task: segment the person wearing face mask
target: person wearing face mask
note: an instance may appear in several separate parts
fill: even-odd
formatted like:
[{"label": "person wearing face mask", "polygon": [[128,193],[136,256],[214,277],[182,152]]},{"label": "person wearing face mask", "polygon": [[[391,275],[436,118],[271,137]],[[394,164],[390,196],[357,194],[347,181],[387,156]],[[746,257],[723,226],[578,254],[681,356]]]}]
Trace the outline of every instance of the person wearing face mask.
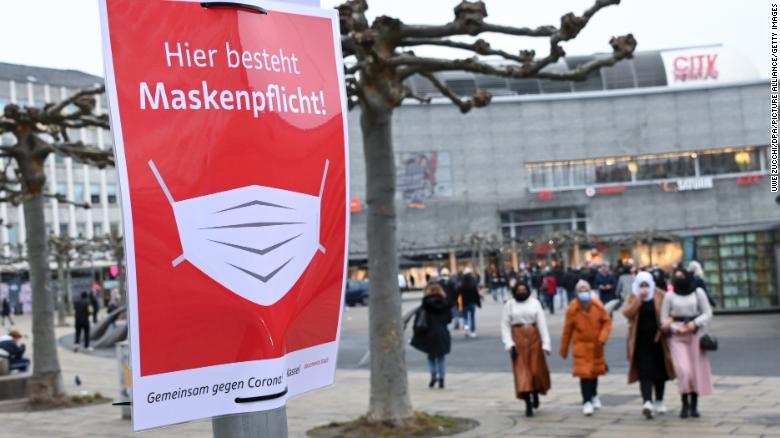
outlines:
[{"label": "person wearing face mask", "polygon": [[604,306],[591,290],[590,284],[584,280],[580,280],[576,285],[577,298],[570,303],[567,309],[560,350],[561,355],[565,360],[568,354],[569,344],[572,343],[573,369],[573,375],[580,378],[580,384],[583,401],[583,414],[589,416],[602,407],[597,393],[598,377],[607,373],[608,368],[605,360],[604,347],[609,337],[611,329],[611,319]]},{"label": "person wearing face mask", "polygon": [[[629,365],[628,382],[633,383],[639,380],[641,394],[643,401],[642,413],[649,419],[653,418],[654,414],[664,414],[666,410],[663,402],[665,385],[666,381],[674,378],[675,374],[671,360],[667,341],[660,331],[661,323],[661,310],[665,292],[657,288],[652,274],[643,270],[637,274],[631,286],[631,293],[626,300],[622,312],[629,322],[629,330],[627,347],[627,354]],[[655,390],[655,404],[653,404],[653,390]]]},{"label": "person wearing face mask", "polygon": [[525,401],[526,416],[533,417],[533,409],[539,409],[539,394],[544,395],[550,388],[550,375],[545,356],[550,354],[551,345],[549,333],[544,312],[540,303],[537,299],[532,297],[528,284],[511,277],[509,284],[512,297],[504,305],[501,322],[501,337],[505,348],[510,354],[513,369],[516,397]]},{"label": "person wearing face mask", "polygon": [[712,310],[704,291],[694,286],[691,273],[679,267],[673,274],[673,282],[674,292],[665,295],[661,311],[662,329],[670,338],[669,345],[672,361],[677,378],[682,401],[681,418],[699,417],[698,404],[698,395],[709,395],[713,391],[711,371],[708,357],[700,347],[701,329],[707,325],[712,318]]}]

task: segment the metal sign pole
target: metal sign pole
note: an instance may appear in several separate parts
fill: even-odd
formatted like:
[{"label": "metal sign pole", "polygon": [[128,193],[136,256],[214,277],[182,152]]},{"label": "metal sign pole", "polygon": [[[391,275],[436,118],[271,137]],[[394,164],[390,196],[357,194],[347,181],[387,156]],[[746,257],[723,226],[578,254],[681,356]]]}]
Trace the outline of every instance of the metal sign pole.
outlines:
[{"label": "metal sign pole", "polygon": [[288,436],[286,405],[274,410],[223,416],[212,418],[213,438],[287,438]]}]

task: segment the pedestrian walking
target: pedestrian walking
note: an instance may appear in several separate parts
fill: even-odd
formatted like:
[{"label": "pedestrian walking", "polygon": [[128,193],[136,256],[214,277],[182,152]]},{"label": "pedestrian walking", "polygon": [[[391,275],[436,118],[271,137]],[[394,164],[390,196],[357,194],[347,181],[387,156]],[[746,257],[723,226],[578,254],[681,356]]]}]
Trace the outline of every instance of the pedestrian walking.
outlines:
[{"label": "pedestrian walking", "polygon": [[507,281],[505,272],[499,270],[495,264],[491,264],[486,273],[485,279],[494,302],[499,302],[499,298],[502,303],[506,301],[508,297],[507,286]]},{"label": "pedestrian walking", "polygon": [[458,287],[458,296],[461,301],[463,311],[465,336],[473,338],[477,337],[476,314],[477,308],[481,306],[481,298],[478,287],[478,281],[474,273],[470,268],[466,268]]},{"label": "pedestrian walking", "polygon": [[539,394],[545,395],[550,388],[550,375],[545,356],[550,354],[551,346],[549,333],[544,313],[541,304],[537,299],[532,297],[528,284],[518,282],[512,278],[510,285],[512,296],[504,305],[501,322],[501,331],[502,341],[511,358],[513,371],[516,397],[525,401],[526,416],[533,417],[533,410],[539,408]]},{"label": "pedestrian walking", "polygon": [[589,283],[580,279],[576,288],[579,297],[570,303],[567,309],[560,350],[561,356],[566,360],[571,343],[573,362],[573,375],[580,378],[580,386],[583,402],[583,414],[589,416],[602,407],[598,394],[598,377],[605,374],[608,368],[605,360],[604,347],[609,337],[611,329],[611,320],[601,301],[594,296]]},{"label": "pedestrian walking", "polygon": [[565,289],[566,295],[567,303],[569,303],[576,298],[576,284],[579,280],[579,276],[576,270],[571,267],[569,267],[563,277],[563,288]]},{"label": "pedestrian walking", "polygon": [[555,297],[558,291],[557,281],[555,277],[548,267],[546,270],[542,280],[541,289],[541,294],[544,300],[545,307],[548,309],[551,315],[554,314],[555,309],[554,302]]},{"label": "pedestrian walking", "polygon": [[96,291],[92,290],[88,295],[92,312],[92,323],[97,324],[98,315],[99,307],[99,302],[97,298]]},{"label": "pedestrian walking", "polygon": [[701,264],[697,261],[694,260],[689,263],[687,267],[687,271],[693,275],[693,284],[695,288],[701,288],[705,293],[709,303],[712,308],[717,307],[716,303],[712,297],[710,293],[706,283],[704,279],[704,272]]},{"label": "pedestrian walking", "polygon": [[82,332],[84,336],[84,347],[87,351],[91,351],[90,342],[90,305],[89,292],[83,291],[80,296],[80,298],[73,303],[75,318],[75,329],[74,352],[79,350]]},{"label": "pedestrian walking", "polygon": [[427,354],[431,377],[428,388],[432,388],[438,383],[438,388],[444,388],[445,384],[446,368],[445,356],[451,351],[451,339],[448,325],[452,318],[451,307],[447,299],[446,293],[440,284],[434,282],[426,286],[419,312],[416,318],[426,318],[423,324],[414,323],[415,329],[411,342],[413,347]]},{"label": "pedestrian walking", "polygon": [[632,293],[634,280],[637,273],[636,269],[629,265],[625,265],[620,268],[621,270],[617,279],[617,285],[615,290],[616,298],[621,302],[627,299]]},{"label": "pedestrian walking", "polygon": [[563,285],[564,281],[565,271],[561,265],[556,265],[552,270],[553,275],[556,281],[556,294],[555,299],[559,302],[558,306],[560,310],[564,310],[568,304],[568,300],[565,300],[566,291]]},{"label": "pedestrian walking", "polygon": [[2,307],[1,311],[2,317],[2,326],[5,327],[7,319],[12,327],[15,323],[12,317],[12,314],[10,302],[7,297],[2,297]]},{"label": "pedestrian walking", "polygon": [[661,312],[664,332],[670,336],[669,347],[682,401],[681,418],[699,417],[698,400],[699,395],[709,395],[713,392],[711,369],[707,355],[701,348],[702,329],[712,320],[712,310],[705,293],[701,288],[694,287],[692,275],[684,269],[679,268],[674,271],[672,281],[674,292],[665,294]]},{"label": "pedestrian walking", "polygon": [[615,289],[617,282],[614,276],[610,271],[608,264],[603,264],[599,269],[599,271],[595,278],[595,282],[594,286],[599,293],[599,297],[601,301],[605,305],[616,298]]},{"label": "pedestrian walking", "polygon": [[[665,291],[656,288],[652,275],[648,272],[643,271],[638,273],[632,285],[631,293],[627,298],[622,312],[629,322],[629,328],[627,344],[627,356],[629,364],[628,383],[635,383],[638,379],[643,403],[642,412],[646,418],[652,419],[655,414],[666,414],[664,402],[665,382],[675,377],[667,340],[661,330],[661,310],[665,295]],[[655,401],[653,404],[653,389],[655,393]]]},{"label": "pedestrian walking", "polygon": [[445,292],[448,305],[450,306],[451,318],[450,329],[459,329],[460,325],[461,313],[458,304],[457,290],[454,279],[450,277],[450,271],[446,268],[441,268],[438,280],[437,280],[439,284]]}]

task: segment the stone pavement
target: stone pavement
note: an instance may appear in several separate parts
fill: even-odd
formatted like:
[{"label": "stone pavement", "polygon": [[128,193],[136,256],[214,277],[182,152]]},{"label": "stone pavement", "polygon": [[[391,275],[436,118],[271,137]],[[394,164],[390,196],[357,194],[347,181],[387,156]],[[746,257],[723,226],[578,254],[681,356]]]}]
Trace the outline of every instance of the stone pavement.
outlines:
[{"label": "stone pavement", "polygon": [[[702,419],[680,420],[676,414],[679,404],[674,381],[667,386],[669,415],[648,421],[640,415],[640,403],[637,386],[625,384],[625,375],[615,373],[600,380],[599,391],[605,407],[590,419],[581,415],[577,379],[562,373],[552,375],[552,391],[541,399],[542,409],[531,419],[524,418],[522,402],[512,398],[512,376],[508,373],[453,373],[448,376],[446,390],[428,390],[426,373],[410,373],[412,402],[417,410],[474,418],[480,422],[480,426],[460,437],[535,437],[539,436],[582,437],[622,437],[701,436],[780,437],[780,377],[715,377],[716,393],[699,401]],[[135,434],[130,429],[130,422],[119,419],[119,409],[109,405],[95,406],[46,412],[0,413],[0,437],[33,437],[62,438],[89,437],[212,437],[209,421],[201,421]],[[335,386],[302,396],[289,402],[288,413],[291,437],[302,437],[309,428],[333,421],[349,420],[365,413],[368,397],[368,372],[364,370],[338,370]],[[117,393],[115,360],[75,353],[60,348],[60,355],[66,387],[70,393],[99,391],[111,397]],[[29,328],[29,318],[21,317],[17,324],[21,329]],[[83,381],[81,387],[74,384],[76,374]],[[69,333],[71,329],[57,329],[60,336]]]}]

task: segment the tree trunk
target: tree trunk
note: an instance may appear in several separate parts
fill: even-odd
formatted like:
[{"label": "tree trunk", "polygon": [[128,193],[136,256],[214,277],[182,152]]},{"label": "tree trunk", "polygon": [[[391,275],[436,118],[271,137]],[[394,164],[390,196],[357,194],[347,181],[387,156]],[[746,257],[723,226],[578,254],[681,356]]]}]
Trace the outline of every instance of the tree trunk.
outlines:
[{"label": "tree trunk", "polygon": [[26,225],[28,258],[32,291],[33,353],[33,374],[29,384],[29,397],[31,401],[36,402],[47,401],[63,394],[63,385],[58,355],[54,325],[54,295],[49,292],[48,281],[49,268],[47,260],[47,235],[45,226],[43,196],[36,195],[23,203]]},{"label": "tree trunk", "polygon": [[413,415],[409,394],[406,368],[401,307],[401,295],[398,284],[398,266],[396,233],[395,192],[396,172],[391,133],[392,109],[371,109],[367,105],[362,107],[361,121],[366,167],[367,195],[367,234],[369,274],[371,281],[371,292],[369,296],[369,321],[371,373],[370,380],[370,400],[368,418],[373,421],[388,421],[399,424]]},{"label": "tree trunk", "polygon": [[70,260],[70,256],[66,254],[65,259],[65,267],[66,289],[64,299],[65,297],[65,304],[66,312],[68,316],[73,316],[73,297],[72,280],[72,276]]},{"label": "tree trunk", "polygon": [[63,261],[61,257],[57,257],[57,277],[59,286],[57,302],[57,314],[58,326],[62,327],[67,326],[67,302],[66,297],[67,291],[66,280],[64,272]]}]

